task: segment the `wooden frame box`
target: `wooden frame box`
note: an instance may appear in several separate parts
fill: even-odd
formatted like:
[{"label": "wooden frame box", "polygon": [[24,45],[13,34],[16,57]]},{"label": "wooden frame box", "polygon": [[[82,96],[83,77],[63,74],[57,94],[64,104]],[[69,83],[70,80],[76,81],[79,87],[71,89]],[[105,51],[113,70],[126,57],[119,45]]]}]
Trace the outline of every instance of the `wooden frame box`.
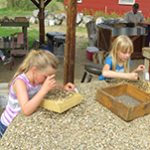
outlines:
[{"label": "wooden frame box", "polygon": [[64,98],[60,100],[46,99],[44,99],[43,103],[40,105],[46,109],[56,112],[61,113],[73,107],[74,106],[75,106],[80,103],[81,103],[82,99],[83,99],[81,95],[78,93],[76,93],[68,97]]},{"label": "wooden frame box", "polygon": [[[120,27],[116,27],[115,23],[114,25],[110,24],[111,25],[98,25],[97,28],[97,45],[98,49],[108,51],[110,51],[112,43],[116,37],[123,34],[128,36],[132,41],[133,43],[134,51],[132,55],[131,56],[132,59],[136,59],[143,58],[142,53],[142,48],[149,45],[148,44],[147,40],[147,35],[142,32],[143,30],[141,28],[137,27],[131,28],[133,27],[124,27],[123,24],[120,24]],[[141,31],[141,34],[138,34],[138,31]],[[116,25],[119,26],[119,24]]]},{"label": "wooden frame box", "polygon": [[128,84],[120,84],[122,85],[118,85],[104,88],[98,90],[96,95],[96,99],[103,105],[109,109],[114,113],[126,121],[130,121],[138,117],[140,117],[150,113],[150,94],[146,93],[143,91],[132,85]]}]

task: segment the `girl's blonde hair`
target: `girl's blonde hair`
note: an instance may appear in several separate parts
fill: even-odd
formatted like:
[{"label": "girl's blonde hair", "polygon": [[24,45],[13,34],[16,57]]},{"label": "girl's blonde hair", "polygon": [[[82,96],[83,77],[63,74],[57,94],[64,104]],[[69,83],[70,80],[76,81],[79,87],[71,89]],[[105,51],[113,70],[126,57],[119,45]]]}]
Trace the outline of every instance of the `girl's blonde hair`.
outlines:
[{"label": "girl's blonde hair", "polygon": [[31,67],[35,67],[40,71],[44,71],[44,69],[45,69],[49,66],[50,66],[55,69],[59,68],[58,67],[58,60],[51,52],[44,50],[31,50],[26,57],[22,63],[19,67],[12,79],[12,80],[18,76],[18,75],[22,73],[26,73]]},{"label": "girl's blonde hair", "polygon": [[[112,46],[110,53],[110,54],[112,57],[112,69],[115,70],[116,68],[117,63],[119,58],[118,57],[118,52],[122,52],[124,53],[129,52],[131,55],[133,52],[133,44],[130,38],[124,35],[121,35],[119,36],[113,41]],[[124,63],[124,68],[125,72],[128,72],[129,70],[129,61],[125,62]]]}]

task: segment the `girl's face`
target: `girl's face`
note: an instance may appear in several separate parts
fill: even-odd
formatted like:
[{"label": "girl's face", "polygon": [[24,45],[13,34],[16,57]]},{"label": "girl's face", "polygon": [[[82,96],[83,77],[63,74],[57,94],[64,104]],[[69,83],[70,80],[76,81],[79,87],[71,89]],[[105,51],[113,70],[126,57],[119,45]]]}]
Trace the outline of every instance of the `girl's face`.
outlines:
[{"label": "girl's face", "polygon": [[125,62],[128,61],[129,57],[130,59],[131,53],[128,51],[124,52],[120,51],[118,53],[118,57],[121,62]]},{"label": "girl's face", "polygon": [[43,84],[45,80],[47,77],[52,75],[56,73],[56,69],[52,68],[53,67],[49,67],[43,71],[40,71],[36,70],[36,73],[33,74],[34,78],[34,82],[35,86],[37,84]]}]

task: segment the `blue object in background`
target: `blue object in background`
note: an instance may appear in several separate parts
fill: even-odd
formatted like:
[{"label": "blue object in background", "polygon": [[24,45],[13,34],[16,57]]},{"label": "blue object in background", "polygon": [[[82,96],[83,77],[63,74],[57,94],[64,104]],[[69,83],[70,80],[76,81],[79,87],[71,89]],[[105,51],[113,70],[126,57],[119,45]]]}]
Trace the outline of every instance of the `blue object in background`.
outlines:
[{"label": "blue object in background", "polygon": [[47,50],[53,53],[53,47],[49,45],[45,44],[43,44],[39,47],[43,50]]}]

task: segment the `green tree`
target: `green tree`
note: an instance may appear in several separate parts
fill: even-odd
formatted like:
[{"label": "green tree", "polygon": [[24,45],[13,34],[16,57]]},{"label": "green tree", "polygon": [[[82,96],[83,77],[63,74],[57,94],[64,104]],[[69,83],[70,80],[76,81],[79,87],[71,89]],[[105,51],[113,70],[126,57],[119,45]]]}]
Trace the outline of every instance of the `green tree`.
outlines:
[{"label": "green tree", "polygon": [[30,10],[35,9],[35,5],[30,1],[32,0],[7,0],[7,8],[14,9],[15,9]]},{"label": "green tree", "polygon": [[14,6],[15,0],[7,0],[7,7],[9,8],[13,8]]}]

